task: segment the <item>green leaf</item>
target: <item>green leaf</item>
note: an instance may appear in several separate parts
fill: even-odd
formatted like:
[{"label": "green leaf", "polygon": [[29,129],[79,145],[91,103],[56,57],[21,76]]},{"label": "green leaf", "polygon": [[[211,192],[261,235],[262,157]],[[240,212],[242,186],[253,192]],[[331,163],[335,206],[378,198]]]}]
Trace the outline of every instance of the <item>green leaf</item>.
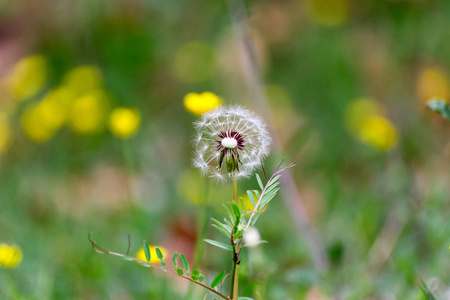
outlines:
[{"label": "green leaf", "polygon": [[241,196],[239,199],[239,201],[241,206],[241,210],[244,211],[245,209],[245,205],[243,200]]},{"label": "green leaf", "polygon": [[256,178],[261,190],[265,189],[264,188],[264,186],[261,179],[258,174],[256,174]]},{"label": "green leaf", "polygon": [[181,268],[177,268],[176,271],[179,276],[182,276],[184,274],[182,269]]},{"label": "green leaf", "polygon": [[211,286],[213,288],[217,286],[217,285],[221,283],[224,278],[226,274],[226,271],[222,271],[222,272],[218,274],[214,280],[212,281]]},{"label": "green leaf", "polygon": [[159,260],[163,260],[163,255],[160,249],[158,248],[154,249],[156,250],[156,253]]},{"label": "green leaf", "polygon": [[232,203],[231,206],[232,210],[234,214],[235,220],[239,220],[241,215],[241,214],[238,207],[235,203]]},{"label": "green leaf", "polygon": [[158,248],[155,249],[158,259],[160,260],[160,264],[163,270],[166,271],[164,268],[166,265],[166,263],[164,262],[162,253],[160,249]]},{"label": "green leaf", "polygon": [[195,268],[192,272],[192,274],[191,278],[194,280],[198,280],[200,276],[200,272],[196,269]]},{"label": "green leaf", "polygon": [[225,244],[224,243],[213,240],[208,239],[204,239],[204,241],[212,245],[228,251],[232,251],[233,250],[232,246]]},{"label": "green leaf", "polygon": [[125,254],[122,258],[128,261],[132,261],[133,260],[132,257],[126,255]]},{"label": "green leaf", "polygon": [[256,205],[256,201],[254,195],[254,194],[251,190],[247,190],[247,194],[252,205],[254,206]]},{"label": "green leaf", "polygon": [[278,180],[281,176],[282,175],[278,175],[276,176],[270,180],[269,185],[271,185],[278,181]]},{"label": "green leaf", "polygon": [[218,230],[222,233],[227,237],[230,237],[231,233],[229,233],[221,227],[217,226],[219,225],[213,224],[212,223],[212,227],[216,228]]},{"label": "green leaf", "polygon": [[172,259],[175,271],[177,271],[178,267],[177,258],[178,260],[178,253],[175,252],[173,255]]},{"label": "green leaf", "polygon": [[223,229],[227,232],[228,232],[228,237],[231,233],[231,227],[226,224],[224,224],[213,218],[210,219],[217,224],[217,226],[221,227]]},{"label": "green leaf", "polygon": [[143,242],[143,247],[145,255],[147,261],[150,261],[151,259],[150,251],[148,243],[145,239]]},{"label": "green leaf", "polygon": [[277,187],[280,183],[281,182],[276,182],[268,188],[266,189],[265,193],[268,193]]},{"label": "green leaf", "polygon": [[190,275],[189,266],[188,260],[186,258],[182,253],[180,256],[180,260],[183,268],[186,272],[186,274],[189,276]]},{"label": "green leaf", "polygon": [[199,281],[202,282],[204,281],[204,277],[201,273],[199,276]]},{"label": "green leaf", "polygon": [[247,297],[238,297],[238,300],[255,300],[253,298]]}]

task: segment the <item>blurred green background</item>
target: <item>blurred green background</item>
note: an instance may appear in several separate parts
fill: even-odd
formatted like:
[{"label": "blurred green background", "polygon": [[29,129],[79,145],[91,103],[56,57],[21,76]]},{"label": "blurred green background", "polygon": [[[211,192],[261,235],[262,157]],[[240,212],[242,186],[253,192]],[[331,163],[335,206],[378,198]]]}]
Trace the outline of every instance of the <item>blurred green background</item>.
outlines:
[{"label": "blurred green background", "polygon": [[[128,231],[131,236],[131,253],[137,252],[143,239],[165,248],[169,254],[183,251],[192,262],[201,226],[201,215],[223,218],[222,203],[231,199],[231,185],[215,185],[191,167],[193,126],[198,114],[220,103],[244,105],[270,118],[251,98],[240,52],[226,1],[139,1],[67,0],[0,1],[0,299],[184,299],[188,293],[201,300],[206,294],[200,290],[189,291],[188,283],[116,258],[95,254],[87,238],[89,231],[103,248],[126,253]],[[450,1],[440,0],[287,0],[245,2],[249,40],[253,44],[273,120],[269,125],[279,138],[280,146],[265,163],[270,173],[283,157],[299,165],[290,171],[330,264],[324,272],[316,269],[303,236],[295,225],[296,208],[286,206],[284,188],[258,222],[261,238],[269,242],[245,252],[240,280],[242,296],[269,299],[423,299],[417,282],[422,278],[440,299],[450,299],[450,204],[449,199],[450,125],[425,107],[431,97],[450,98]],[[200,266],[209,281],[220,271],[230,269],[229,254],[206,244]],[[240,182],[240,192],[257,187],[254,178]],[[207,237],[220,239],[208,224]],[[15,260],[4,253],[14,248]]]}]

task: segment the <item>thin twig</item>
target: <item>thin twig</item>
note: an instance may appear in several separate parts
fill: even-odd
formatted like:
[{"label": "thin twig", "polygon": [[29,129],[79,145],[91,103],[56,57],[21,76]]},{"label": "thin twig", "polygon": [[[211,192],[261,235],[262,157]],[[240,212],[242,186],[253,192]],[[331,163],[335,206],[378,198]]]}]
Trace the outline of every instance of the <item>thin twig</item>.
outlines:
[{"label": "thin twig", "polygon": [[206,289],[220,297],[227,300],[231,300],[231,298],[226,296],[212,288],[183,274],[184,275],[179,275],[178,273],[164,269],[161,267],[152,266],[149,262],[144,261],[137,258],[126,255],[116,252],[106,250],[99,246],[96,242],[91,239],[92,232],[88,233],[88,238],[93,248],[97,253],[107,255],[113,255],[140,263],[141,265],[163,271],[169,274],[181,277],[198,285]]}]

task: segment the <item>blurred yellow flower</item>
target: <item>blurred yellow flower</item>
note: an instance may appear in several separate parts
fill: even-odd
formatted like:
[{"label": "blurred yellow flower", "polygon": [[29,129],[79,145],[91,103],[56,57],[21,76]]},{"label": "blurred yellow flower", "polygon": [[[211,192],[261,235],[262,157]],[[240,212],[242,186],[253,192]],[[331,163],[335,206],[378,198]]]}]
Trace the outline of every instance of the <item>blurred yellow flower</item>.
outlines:
[{"label": "blurred yellow flower", "polygon": [[0,154],[5,153],[8,148],[10,144],[11,136],[11,127],[7,116],[6,113],[0,111]]},{"label": "blurred yellow flower", "polygon": [[389,120],[382,116],[380,108],[374,100],[367,98],[362,98],[350,103],[346,109],[345,118],[346,125],[353,136],[363,142],[382,151],[387,151],[394,147],[398,139],[398,135],[396,127]]},{"label": "blurred yellow flower", "polygon": [[360,129],[360,139],[364,142],[375,147],[382,151],[387,151],[391,149],[396,144],[397,140],[397,131],[394,125],[390,121],[385,118],[381,116],[371,116],[364,121]]},{"label": "blurred yellow flower", "polygon": [[80,66],[74,68],[66,74],[64,80],[64,84],[77,96],[82,96],[88,93],[102,88],[103,83],[102,74],[99,68],[92,66]]},{"label": "blurred yellow flower", "polygon": [[204,92],[200,94],[196,93],[188,93],[184,98],[184,105],[187,111],[195,115],[201,115],[219,106],[222,102],[221,98],[211,92]]},{"label": "blurred yellow flower", "polygon": [[36,95],[43,87],[47,79],[47,65],[45,57],[41,55],[34,55],[22,59],[16,64],[7,79],[11,95],[15,100],[21,101]]},{"label": "blurred yellow flower", "polygon": [[[156,252],[156,248],[158,248],[160,249],[163,256],[163,259],[165,259],[167,255],[167,251],[165,248],[158,246],[149,246],[150,254],[151,258],[149,262],[149,263],[154,264],[156,264],[160,262],[157,256]],[[143,261],[147,261],[143,247],[141,247],[136,254],[136,258],[137,258]]]},{"label": "blurred yellow flower", "polygon": [[141,118],[140,112],[137,109],[133,108],[121,107],[114,109],[110,115],[109,122],[109,127],[111,131],[116,137],[121,138],[126,138],[131,136],[135,134],[139,127]]},{"label": "blurred yellow flower", "polygon": [[321,25],[328,26],[337,26],[342,24],[348,19],[349,11],[349,4],[347,0],[307,0],[307,9],[311,16],[315,21]]},{"label": "blurred yellow flower", "polygon": [[347,106],[345,114],[345,120],[346,124],[351,132],[357,134],[363,122],[368,118],[375,115],[379,115],[381,113],[377,103],[373,99],[367,98],[361,98],[352,102]]},{"label": "blurred yellow flower", "polygon": [[70,104],[74,98],[72,93],[66,87],[61,87],[52,90],[46,94],[40,102],[29,106],[25,110],[21,118],[23,131],[29,138],[37,142],[45,142],[51,139],[56,133],[65,123],[67,120],[67,115]]},{"label": "blurred yellow flower", "polygon": [[18,266],[21,262],[23,258],[23,254],[21,249],[16,245],[9,245],[4,243],[0,243],[0,268],[14,268]]},{"label": "blurred yellow flower", "polygon": [[211,46],[204,42],[194,41],[184,45],[178,50],[174,59],[174,70],[175,74],[180,80],[191,83],[195,83],[204,81],[208,79],[216,72],[217,66],[214,49]]},{"label": "blurred yellow flower", "polygon": [[96,90],[74,100],[69,111],[68,122],[71,129],[75,132],[81,134],[90,134],[98,132],[104,129],[109,110],[109,99],[105,92],[100,90]]},{"label": "blurred yellow flower", "polygon": [[22,128],[27,137],[36,142],[42,143],[46,142],[52,138],[56,134],[57,128],[53,127],[44,121],[47,114],[45,105],[42,105],[38,104],[28,106],[23,113],[21,118],[21,122]]},{"label": "blurred yellow flower", "polygon": [[441,98],[447,101],[449,100],[450,90],[447,76],[444,71],[438,68],[427,68],[421,72],[418,78],[417,87],[417,94],[421,101],[425,104],[429,100],[433,98]]}]

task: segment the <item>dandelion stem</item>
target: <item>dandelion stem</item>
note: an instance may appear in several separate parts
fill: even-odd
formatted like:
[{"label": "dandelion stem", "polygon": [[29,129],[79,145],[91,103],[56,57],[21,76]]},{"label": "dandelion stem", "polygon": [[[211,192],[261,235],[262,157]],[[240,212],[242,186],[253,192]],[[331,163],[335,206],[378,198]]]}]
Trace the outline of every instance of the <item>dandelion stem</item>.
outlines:
[{"label": "dandelion stem", "polygon": [[238,194],[237,182],[237,178],[235,177],[233,177],[233,198],[234,202],[238,205],[238,196],[237,192]]},{"label": "dandelion stem", "polygon": [[[233,264],[231,280],[231,294],[232,300],[237,300],[238,298],[238,280],[239,258],[239,252],[240,247],[236,244],[234,239],[233,232],[231,235],[231,244],[233,248]],[[238,195],[237,197],[238,190],[237,185],[237,181],[236,177],[233,177],[233,198],[234,202],[238,205]]]}]

